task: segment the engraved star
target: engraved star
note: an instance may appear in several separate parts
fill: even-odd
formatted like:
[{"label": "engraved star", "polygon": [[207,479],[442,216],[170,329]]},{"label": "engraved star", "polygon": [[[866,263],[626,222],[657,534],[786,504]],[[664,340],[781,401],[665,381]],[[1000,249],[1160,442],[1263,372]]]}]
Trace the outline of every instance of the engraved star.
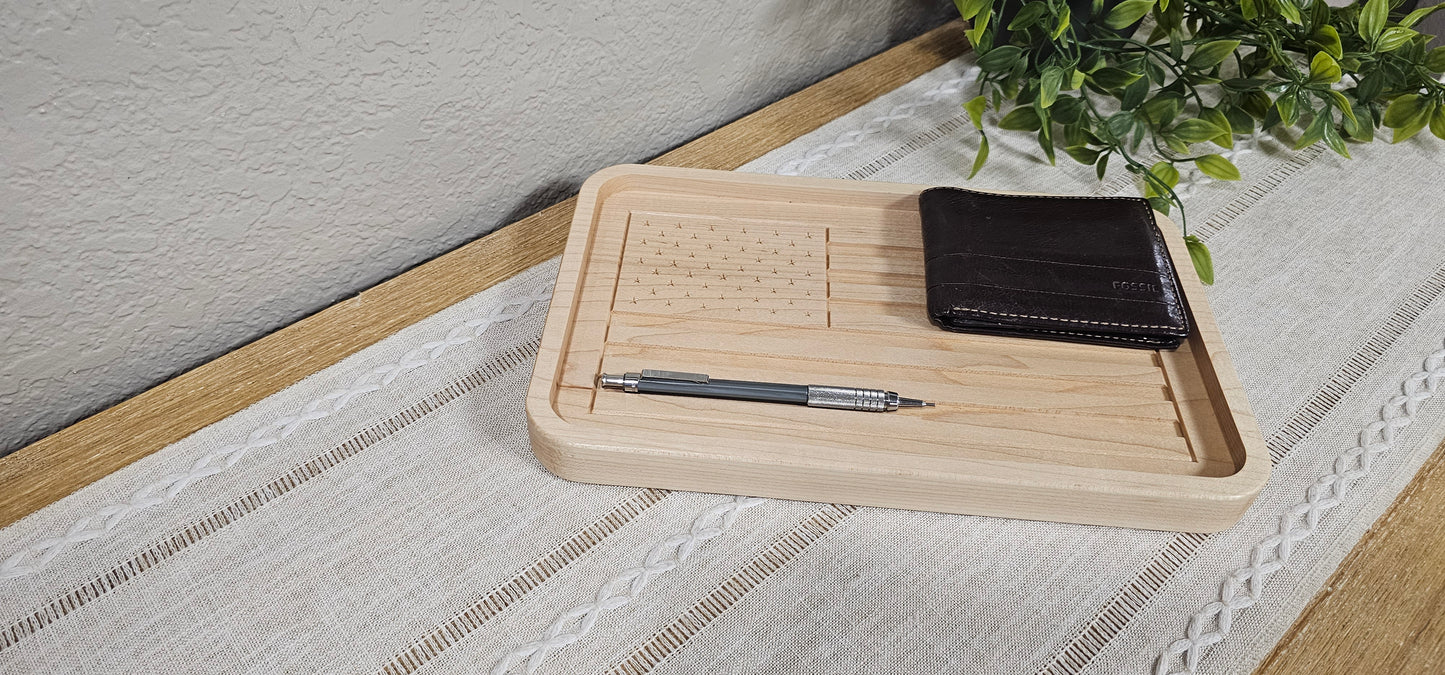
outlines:
[{"label": "engraved star", "polygon": [[638,298],[633,297],[631,300],[631,304],[638,304],[637,299]]},{"label": "engraved star", "polygon": [[650,294],[652,295],[656,295],[657,293],[656,289],[650,289]]},{"label": "engraved star", "polygon": [[789,286],[795,285],[795,284],[794,280],[790,279],[788,281],[788,285],[791,285]]}]

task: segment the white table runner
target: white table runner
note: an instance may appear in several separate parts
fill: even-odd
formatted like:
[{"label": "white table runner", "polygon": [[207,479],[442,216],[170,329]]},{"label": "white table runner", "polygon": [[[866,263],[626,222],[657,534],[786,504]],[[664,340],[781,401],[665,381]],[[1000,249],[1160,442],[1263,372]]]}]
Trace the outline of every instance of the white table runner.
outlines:
[{"label": "white table runner", "polygon": [[[1219,276],[1211,301],[1276,463],[1271,482],[1239,525],[1218,535],[1178,534],[567,483],[548,474],[529,453],[521,403],[556,266],[550,261],[431,317],[0,531],[0,672],[544,672],[548,673],[849,672],[1248,672],[1269,651],[1323,582],[1445,435],[1445,402],[1433,397],[1445,375],[1445,238],[1439,234],[1445,163],[1435,140],[1352,147],[1353,161],[1264,139],[1232,153],[1246,180],[1188,187],[1191,229],[1212,246]],[[952,62],[748,165],[743,170],[1062,193],[1134,194],[1127,173],[1098,184],[1088,167],[1042,164],[1030,137],[995,131],[991,164],[972,184],[964,180],[976,143],[959,103],[971,96],[973,70],[967,58]]]}]

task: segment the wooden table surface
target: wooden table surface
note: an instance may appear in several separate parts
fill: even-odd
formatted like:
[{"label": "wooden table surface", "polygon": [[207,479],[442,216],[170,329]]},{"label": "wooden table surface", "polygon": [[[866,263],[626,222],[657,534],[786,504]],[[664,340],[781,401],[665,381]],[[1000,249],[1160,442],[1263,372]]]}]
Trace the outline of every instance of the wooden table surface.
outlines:
[{"label": "wooden table surface", "polygon": [[[106,475],[230,415],[434,313],[560,253],[576,202],[570,198],[86,419],[0,459],[0,526],[7,525]],[[1445,458],[1443,445],[1346,559],[1255,673],[1445,672]],[[951,23],[889,50],[652,160],[652,164],[731,170],[797,138],[967,51],[961,23]]]}]

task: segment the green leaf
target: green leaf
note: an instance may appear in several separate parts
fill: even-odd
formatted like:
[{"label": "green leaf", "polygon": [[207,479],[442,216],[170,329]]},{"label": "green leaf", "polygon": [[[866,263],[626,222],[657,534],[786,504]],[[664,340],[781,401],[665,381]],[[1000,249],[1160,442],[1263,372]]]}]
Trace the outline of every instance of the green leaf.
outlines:
[{"label": "green leaf", "polygon": [[1172,189],[1177,186],[1180,176],[1179,172],[1170,162],[1160,161],[1148,169],[1153,175]]},{"label": "green leaf", "polygon": [[968,20],[974,18],[986,6],[990,4],[992,0],[954,0],[955,5],[960,13],[961,19]]},{"label": "green leaf", "polygon": [[968,177],[970,179],[977,175],[986,162],[989,154],[989,146],[987,136],[980,135],[980,145],[973,164],[972,169]]},{"label": "green leaf", "polygon": [[1052,125],[1046,119],[1038,132],[1037,138],[1041,148],[1044,152],[1051,166],[1056,166],[1056,157],[1055,150],[1052,139]]},{"label": "green leaf", "polygon": [[1426,127],[1432,116],[1423,113],[1402,127],[1394,129],[1391,141],[1392,144],[1399,143],[1412,137]]},{"label": "green leaf", "polygon": [[1399,25],[1407,28],[1412,27],[1431,14],[1445,7],[1445,3],[1441,3],[1430,7],[1420,8],[1413,11],[1402,20]]},{"label": "green leaf", "polygon": [[1264,119],[1268,114],[1273,103],[1264,92],[1256,90],[1247,93],[1243,95],[1239,104],[1242,109],[1256,119]]},{"label": "green leaf", "polygon": [[1184,238],[1186,246],[1195,270],[1201,282],[1206,285],[1212,285],[1214,281],[1214,274],[1211,254],[1207,246],[1194,235],[1189,235]]},{"label": "green leaf", "polygon": [[1337,61],[1327,53],[1322,51],[1315,54],[1311,62],[1309,71],[1310,75],[1308,83],[1313,84],[1327,84],[1337,82],[1342,78],[1342,71]]},{"label": "green leaf", "polygon": [[1036,0],[1023,6],[1006,28],[1010,30],[1020,30],[1025,29],[1037,23],[1042,16],[1047,12],[1048,8],[1044,3]]},{"label": "green leaf", "polygon": [[990,72],[1004,72],[1010,70],[1023,57],[1024,53],[1020,47],[1009,45],[1004,45],[993,48],[978,58],[977,64],[982,70]]},{"label": "green leaf", "polygon": [[1299,8],[1292,0],[1274,0],[1275,7],[1286,20],[1292,23],[1299,24],[1303,23]]},{"label": "green leaf", "polygon": [[1202,70],[1206,70],[1218,65],[1241,45],[1240,40],[1218,40],[1201,45],[1191,54],[1187,61],[1189,67]]},{"label": "green leaf", "polygon": [[1361,120],[1359,124],[1355,124],[1355,129],[1350,129],[1350,135],[1351,139],[1360,140],[1367,143],[1374,139],[1374,120],[1370,120],[1370,111],[1358,104],[1353,104],[1350,108],[1354,113],[1355,119]]},{"label": "green leaf", "polygon": [[1187,143],[1198,143],[1211,140],[1220,135],[1228,132],[1211,122],[1200,118],[1186,119],[1171,130],[1171,134]]},{"label": "green leaf", "polygon": [[1105,122],[1105,127],[1113,137],[1122,141],[1133,128],[1135,121],[1133,113],[1125,111],[1117,113],[1109,117]]},{"label": "green leaf", "polygon": [[1283,93],[1275,100],[1275,106],[1279,113],[1281,120],[1288,126],[1293,126],[1298,119],[1299,113],[1297,106],[1297,99],[1295,95],[1291,93]]},{"label": "green leaf", "polygon": [[1079,98],[1067,96],[1061,96],[1049,110],[1055,121],[1061,124],[1070,125],[1075,123],[1079,118],[1083,111],[1083,106]]},{"label": "green leaf", "polygon": [[1429,128],[1432,134],[1441,139],[1445,139],[1445,107],[1436,108],[1436,109],[1430,117]]},{"label": "green leaf", "polygon": [[1054,30],[1051,34],[1052,40],[1058,40],[1066,31],[1070,25],[1071,21],[1071,9],[1066,3],[1058,16],[1058,22]]},{"label": "green leaf", "polygon": [[1228,149],[1233,147],[1233,140],[1232,125],[1223,112],[1215,108],[1209,108],[1202,111],[1199,118],[1209,122],[1222,131],[1210,140],[1220,146]]},{"label": "green leaf", "polygon": [[1197,167],[1205,174],[1216,179],[1230,181],[1239,180],[1241,176],[1238,170],[1230,161],[1219,155],[1212,154],[1199,157],[1194,160]]},{"label": "green leaf", "polygon": [[1131,110],[1137,108],[1143,101],[1150,89],[1150,81],[1146,78],[1140,78],[1125,88],[1121,97],[1121,108],[1125,110]]},{"label": "green leaf", "polygon": [[1415,118],[1424,115],[1425,107],[1418,94],[1405,94],[1391,101],[1384,114],[1383,123],[1387,128],[1398,129],[1405,128],[1414,122]]},{"label": "green leaf", "polygon": [[1433,72],[1445,72],[1445,47],[1437,47],[1428,52],[1424,60],[1424,64],[1429,71]]},{"label": "green leaf", "polygon": [[[1169,161],[1160,161],[1149,168],[1144,176],[1144,197],[1161,197],[1167,194],[1166,190],[1162,190],[1157,186],[1161,183],[1172,190],[1178,184],[1179,174],[1176,168]],[[1158,209],[1162,211],[1168,213],[1166,209]]]},{"label": "green leaf", "polygon": [[1106,26],[1115,29],[1122,29],[1131,25],[1143,18],[1155,6],[1155,0],[1125,0],[1110,11],[1104,22]]},{"label": "green leaf", "polygon": [[1181,33],[1177,31],[1171,31],[1169,34],[1169,49],[1170,57],[1177,61],[1182,59],[1183,51],[1183,45]]},{"label": "green leaf", "polygon": [[1039,103],[1040,107],[1047,108],[1051,107],[1057,98],[1064,74],[1063,67],[1052,65],[1045,68],[1041,76],[1040,84]]},{"label": "green leaf", "polygon": [[1359,121],[1354,112],[1350,101],[1340,92],[1331,89],[1326,91],[1326,94],[1342,112],[1344,117],[1342,121],[1348,129],[1358,125]]},{"label": "green leaf", "polygon": [[1134,73],[1114,67],[1103,67],[1090,74],[1089,78],[1099,87],[1106,90],[1118,89],[1129,85],[1142,77],[1140,73]]},{"label": "green leaf", "polygon": [[1231,106],[1225,109],[1225,113],[1230,125],[1231,131],[1236,134],[1249,134],[1253,133],[1255,126],[1254,118],[1240,107]]},{"label": "green leaf", "polygon": [[1242,16],[1247,20],[1255,20],[1259,15],[1259,10],[1256,0],[1241,0],[1240,4]]},{"label": "green leaf", "polygon": [[1084,165],[1093,165],[1099,157],[1100,151],[1083,146],[1070,146],[1065,148],[1065,152],[1076,161]]},{"label": "green leaf", "polygon": [[1357,21],[1357,32],[1368,42],[1373,43],[1383,30],[1387,22],[1389,5],[1387,0],[1368,0],[1359,14]]},{"label": "green leaf", "polygon": [[1097,179],[1102,181],[1106,175],[1108,162],[1109,158],[1109,154],[1103,154],[1095,166]]},{"label": "green leaf", "polygon": [[1323,25],[1316,30],[1313,36],[1313,40],[1320,45],[1322,49],[1336,59],[1343,58],[1343,51],[1340,37],[1336,28],[1329,25]]},{"label": "green leaf", "polygon": [[1154,210],[1167,215],[1169,214],[1171,207],[1171,203],[1166,198],[1159,196],[1151,196],[1146,199]]},{"label": "green leaf", "polygon": [[967,112],[972,123],[975,128],[981,130],[983,129],[982,116],[986,108],[986,97],[981,94],[963,105]]},{"label": "green leaf", "polygon": [[1020,106],[1013,109],[998,122],[998,127],[1007,130],[1030,131],[1039,131],[1041,124],[1038,114],[1032,106]]},{"label": "green leaf", "polygon": [[1378,51],[1383,52],[1388,52],[1393,51],[1403,46],[1411,41],[1416,36],[1420,34],[1418,32],[1409,28],[1395,26],[1386,28],[1381,34],[1377,46]]},{"label": "green leaf", "polygon": [[1374,123],[1368,111],[1357,104],[1352,106],[1353,114],[1360,120],[1355,129],[1349,130],[1351,138],[1364,142],[1370,142],[1374,140]]},{"label": "green leaf", "polygon": [[1174,119],[1183,110],[1183,100],[1180,95],[1171,93],[1163,93],[1144,103],[1141,108],[1142,112],[1149,121],[1158,126],[1164,126],[1172,123]]},{"label": "green leaf", "polygon": [[1299,150],[1312,145],[1325,137],[1325,128],[1331,124],[1330,116],[1323,114],[1316,114],[1311,123],[1294,146],[1294,150]]},{"label": "green leaf", "polygon": [[965,32],[965,36],[973,47],[979,47],[984,34],[989,26],[993,10],[991,5],[988,5],[977,17],[973,19],[971,28]]},{"label": "green leaf", "polygon": [[1336,153],[1348,159],[1350,155],[1343,139],[1333,124],[1327,124],[1325,130],[1324,139],[1327,145]]}]

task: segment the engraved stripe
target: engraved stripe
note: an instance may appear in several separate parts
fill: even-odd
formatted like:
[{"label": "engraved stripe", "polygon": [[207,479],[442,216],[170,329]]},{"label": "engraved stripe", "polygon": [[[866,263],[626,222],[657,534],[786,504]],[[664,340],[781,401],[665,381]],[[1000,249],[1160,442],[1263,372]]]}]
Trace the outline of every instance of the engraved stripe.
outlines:
[{"label": "engraved stripe", "polygon": [[[1277,464],[1289,455],[1303,439],[1334,411],[1340,401],[1374,367],[1389,348],[1413,325],[1429,306],[1445,293],[1445,264],[1442,264],[1399,303],[1387,318],[1370,336],[1285,423],[1266,442],[1273,464]],[[1037,672],[1052,675],[1077,673],[1090,663],[1152,599],[1154,593],[1214,535],[1182,533],[1174,535],[1131,581],[1119,589],[1101,608],[1055,655],[1054,659]]]},{"label": "engraved stripe", "polygon": [[539,340],[535,339],[510,349],[458,380],[387,419],[369,427],[323,454],[295,467],[280,477],[152,545],[99,577],[56,599],[0,631],[0,652],[143,573],[147,570],[239,520],[374,444],[398,432],[455,399],[536,356]]},{"label": "engraved stripe", "polygon": [[496,587],[472,605],[422,637],[396,655],[380,670],[387,675],[407,675],[414,672],[554,575],[668,495],[669,491],[657,489],[646,489],[636,493],[508,580]]},{"label": "engraved stripe", "polygon": [[856,511],[859,507],[847,505],[831,504],[823,507],[779,538],[769,547],[720,584],[671,623],[653,634],[630,654],[608,671],[615,675],[642,675],[649,672],[671,654],[685,645],[689,640],[760,584],[786,565]]}]

